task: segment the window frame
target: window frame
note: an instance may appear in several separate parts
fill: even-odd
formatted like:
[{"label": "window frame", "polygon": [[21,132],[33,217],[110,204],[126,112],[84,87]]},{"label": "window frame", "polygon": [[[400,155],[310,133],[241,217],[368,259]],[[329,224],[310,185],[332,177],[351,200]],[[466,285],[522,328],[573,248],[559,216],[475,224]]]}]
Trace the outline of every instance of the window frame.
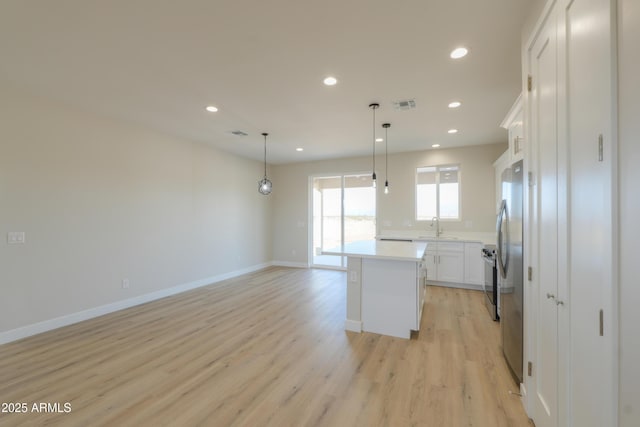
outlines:
[{"label": "window frame", "polygon": [[[463,221],[462,212],[462,169],[460,163],[446,163],[448,164],[443,164],[419,166],[415,168],[414,201],[414,218],[416,222],[422,223],[431,221],[431,218],[427,219],[419,219],[418,214],[418,179],[419,169],[426,168],[436,168],[436,173],[435,179],[436,181],[436,215],[440,221],[453,223]],[[458,218],[440,218],[440,173],[445,168],[449,168],[452,167],[456,167],[458,174]]]}]

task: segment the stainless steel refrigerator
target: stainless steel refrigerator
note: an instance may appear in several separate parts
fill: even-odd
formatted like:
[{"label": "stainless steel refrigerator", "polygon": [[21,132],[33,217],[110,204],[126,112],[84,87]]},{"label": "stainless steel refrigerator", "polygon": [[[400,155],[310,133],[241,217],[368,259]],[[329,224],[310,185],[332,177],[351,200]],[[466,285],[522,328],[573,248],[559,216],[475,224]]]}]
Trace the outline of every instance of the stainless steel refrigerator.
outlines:
[{"label": "stainless steel refrigerator", "polygon": [[496,224],[497,232],[497,247],[496,254],[499,271],[500,315],[503,353],[517,383],[521,383],[523,379],[523,181],[523,161],[518,161],[503,172],[501,185],[502,201]]}]

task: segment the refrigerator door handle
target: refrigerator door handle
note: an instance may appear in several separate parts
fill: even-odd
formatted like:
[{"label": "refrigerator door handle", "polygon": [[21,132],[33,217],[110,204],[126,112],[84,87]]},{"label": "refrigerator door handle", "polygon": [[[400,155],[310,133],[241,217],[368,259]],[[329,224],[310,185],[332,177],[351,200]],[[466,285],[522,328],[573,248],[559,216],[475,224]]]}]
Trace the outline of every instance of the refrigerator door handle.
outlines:
[{"label": "refrigerator door handle", "polygon": [[497,245],[496,254],[502,277],[506,277],[507,273],[509,257],[508,246],[507,247],[507,252],[503,254],[503,246],[505,238],[503,231],[503,224],[508,225],[508,216],[506,200],[503,199],[501,204],[496,226],[497,230]]}]

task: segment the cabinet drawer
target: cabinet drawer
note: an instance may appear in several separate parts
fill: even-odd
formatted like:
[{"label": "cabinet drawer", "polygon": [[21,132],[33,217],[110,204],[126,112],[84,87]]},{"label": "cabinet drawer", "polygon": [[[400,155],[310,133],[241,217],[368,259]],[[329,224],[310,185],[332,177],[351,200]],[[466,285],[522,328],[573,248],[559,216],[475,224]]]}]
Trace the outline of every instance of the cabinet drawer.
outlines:
[{"label": "cabinet drawer", "polygon": [[464,243],[460,242],[438,242],[438,252],[463,252],[464,250]]}]

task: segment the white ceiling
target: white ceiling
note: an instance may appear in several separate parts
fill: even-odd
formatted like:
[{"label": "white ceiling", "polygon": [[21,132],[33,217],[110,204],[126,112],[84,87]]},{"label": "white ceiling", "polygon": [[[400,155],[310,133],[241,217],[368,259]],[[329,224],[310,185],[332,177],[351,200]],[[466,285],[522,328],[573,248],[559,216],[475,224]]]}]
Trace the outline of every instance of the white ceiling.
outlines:
[{"label": "white ceiling", "polygon": [[[372,114],[368,103],[379,102],[376,131],[383,136],[382,122],[390,121],[389,152],[430,149],[434,142],[446,147],[504,142],[507,133],[498,127],[520,90],[520,31],[532,0],[116,0],[102,1],[74,0],[3,0],[0,6],[0,79],[77,107],[137,123],[189,140],[200,141],[249,158],[262,159],[262,132],[269,132],[269,163],[283,163],[370,154],[372,142]],[[461,44],[469,48],[469,56],[457,61],[449,59],[450,51]],[[415,99],[415,110],[395,111],[393,101]],[[340,80],[335,87],[323,86],[322,79],[331,74]],[[446,108],[453,99],[464,103],[457,111]],[[211,103],[221,110],[213,115],[203,109]],[[245,138],[229,134],[235,129],[249,133]],[[446,134],[450,127],[460,129],[457,135]]]}]

